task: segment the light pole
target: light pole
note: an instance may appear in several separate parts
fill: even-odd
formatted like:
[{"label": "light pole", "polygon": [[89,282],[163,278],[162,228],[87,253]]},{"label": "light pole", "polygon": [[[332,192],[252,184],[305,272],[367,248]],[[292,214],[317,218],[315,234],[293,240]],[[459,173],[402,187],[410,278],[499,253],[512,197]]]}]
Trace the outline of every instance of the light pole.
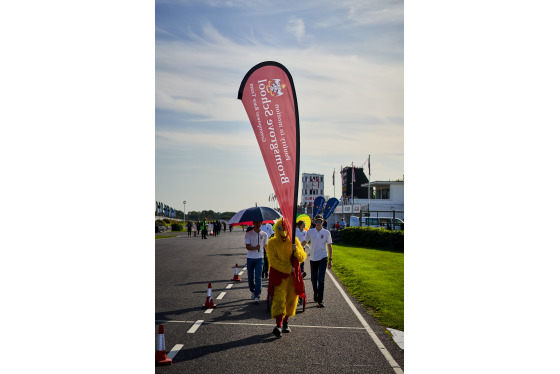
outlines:
[{"label": "light pole", "polygon": [[185,213],[186,207],[186,201],[183,201],[184,207],[183,215],[184,217],[184,224],[186,221],[186,217],[185,219],[186,211]]}]

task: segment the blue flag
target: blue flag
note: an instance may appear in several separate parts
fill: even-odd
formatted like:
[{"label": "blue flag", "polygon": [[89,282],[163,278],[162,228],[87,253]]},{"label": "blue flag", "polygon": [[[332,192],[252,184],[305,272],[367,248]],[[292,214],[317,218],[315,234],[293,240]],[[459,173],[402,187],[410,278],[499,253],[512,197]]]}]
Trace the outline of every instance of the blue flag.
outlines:
[{"label": "blue flag", "polygon": [[325,200],[323,196],[319,196],[315,199],[313,207],[313,218],[318,214],[322,213],[324,202],[325,204]]},{"label": "blue flag", "polygon": [[326,220],[334,211],[338,205],[339,204],[339,200],[333,197],[334,198],[331,198],[327,201],[324,213],[324,219]]}]

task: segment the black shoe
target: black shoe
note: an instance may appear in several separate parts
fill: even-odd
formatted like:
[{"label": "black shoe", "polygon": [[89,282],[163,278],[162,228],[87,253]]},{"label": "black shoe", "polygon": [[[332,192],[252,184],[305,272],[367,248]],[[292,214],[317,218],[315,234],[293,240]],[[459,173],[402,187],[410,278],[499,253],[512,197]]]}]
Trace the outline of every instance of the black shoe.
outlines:
[{"label": "black shoe", "polygon": [[273,333],[277,338],[281,338],[282,336],[282,332],[278,326],[276,326],[273,331]]},{"label": "black shoe", "polygon": [[302,274],[302,278],[305,278],[306,276],[306,272],[303,272]]},{"label": "black shoe", "polygon": [[321,301],[322,302],[318,302],[318,307],[320,308],[324,308],[325,306],[323,302]]},{"label": "black shoe", "polygon": [[282,333],[290,333],[291,331],[290,327],[289,327],[287,322],[283,322],[282,331]]}]

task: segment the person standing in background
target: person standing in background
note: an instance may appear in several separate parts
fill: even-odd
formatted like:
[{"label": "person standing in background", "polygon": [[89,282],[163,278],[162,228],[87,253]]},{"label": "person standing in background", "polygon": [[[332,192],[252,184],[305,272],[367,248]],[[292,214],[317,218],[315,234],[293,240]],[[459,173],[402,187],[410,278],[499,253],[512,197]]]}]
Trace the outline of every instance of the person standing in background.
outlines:
[{"label": "person standing in background", "polygon": [[207,239],[207,223],[205,218],[204,218],[201,223],[202,239]]},{"label": "person standing in background", "polygon": [[192,232],[192,225],[191,221],[188,221],[187,226],[188,237],[190,237]]},{"label": "person standing in background", "polygon": [[345,223],[344,218],[341,218],[340,225],[340,229],[344,229],[346,226],[346,221]]},{"label": "person standing in background", "polygon": [[325,277],[327,266],[330,270],[332,266],[332,239],[330,231],[327,230],[322,227],[323,219],[323,215],[319,214],[314,217],[314,220],[316,227],[307,231],[302,244],[304,246],[309,242],[311,242],[311,256],[310,258],[311,278],[314,294],[314,301],[317,302],[319,307],[322,308],[325,306],[323,302]]},{"label": "person standing in background", "polygon": [[[296,236],[300,241],[300,243],[303,243],[305,236],[306,233],[305,228],[305,223],[303,220],[297,221]],[[306,274],[304,270],[304,262],[301,262],[300,266],[302,274],[302,278],[305,278]],[[310,248],[307,246],[303,248],[305,249],[303,250],[307,250]]]}]

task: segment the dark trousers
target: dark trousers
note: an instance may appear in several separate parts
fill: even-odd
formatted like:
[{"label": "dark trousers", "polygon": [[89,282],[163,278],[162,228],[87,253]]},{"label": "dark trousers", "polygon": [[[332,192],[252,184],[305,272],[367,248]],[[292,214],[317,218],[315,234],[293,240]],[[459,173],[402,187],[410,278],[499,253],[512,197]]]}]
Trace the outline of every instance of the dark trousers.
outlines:
[{"label": "dark trousers", "polygon": [[255,296],[260,296],[262,288],[262,283],[261,276],[262,272],[263,264],[264,263],[262,258],[256,259],[251,258],[247,258],[247,270],[249,287],[251,292],[254,292]]},{"label": "dark trousers", "polygon": [[264,250],[264,263],[262,271],[262,277],[268,277],[269,269],[269,264],[266,250]]},{"label": "dark trousers", "polygon": [[311,280],[313,288],[314,294],[314,299],[316,298],[317,302],[323,302],[324,288],[325,278],[328,259],[326,257],[318,261],[310,261],[311,276]]}]

